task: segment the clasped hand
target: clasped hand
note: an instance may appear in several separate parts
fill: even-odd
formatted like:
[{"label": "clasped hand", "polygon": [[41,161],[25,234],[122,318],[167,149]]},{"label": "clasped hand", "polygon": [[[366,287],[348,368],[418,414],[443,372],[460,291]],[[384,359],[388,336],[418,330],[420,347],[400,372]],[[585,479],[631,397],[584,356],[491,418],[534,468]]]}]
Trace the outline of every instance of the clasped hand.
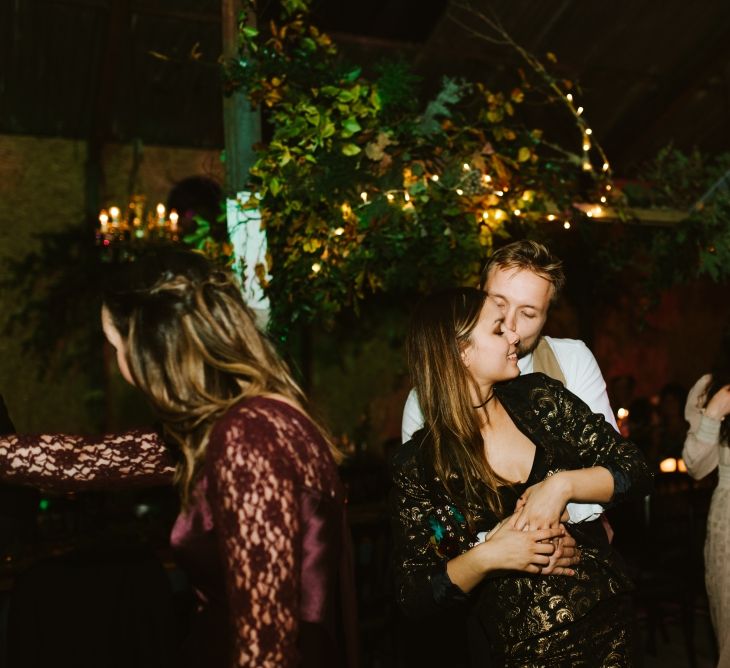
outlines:
[{"label": "clasped hand", "polygon": [[574,539],[561,522],[557,527],[535,530],[516,529],[515,524],[517,512],[503,521],[487,536],[486,541],[491,543],[493,548],[499,551],[502,568],[544,575],[574,575],[574,570],[570,567],[579,562],[579,553]]},{"label": "clasped hand", "polygon": [[569,491],[563,477],[559,474],[555,474],[542,481],[527,488],[517,502],[513,516],[513,526],[518,530],[530,530],[554,528],[568,520],[567,505],[569,498]]}]

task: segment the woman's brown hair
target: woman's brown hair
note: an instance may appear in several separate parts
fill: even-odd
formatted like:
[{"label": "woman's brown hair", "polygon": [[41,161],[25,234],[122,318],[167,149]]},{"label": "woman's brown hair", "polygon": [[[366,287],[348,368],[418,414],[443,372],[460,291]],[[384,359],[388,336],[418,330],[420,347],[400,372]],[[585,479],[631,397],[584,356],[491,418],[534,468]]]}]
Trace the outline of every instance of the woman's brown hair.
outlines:
[{"label": "woman's brown hair", "polygon": [[[433,464],[436,474],[449,495],[458,499],[462,494],[450,484],[456,473],[463,481],[463,509],[470,503],[480,504],[486,500],[492,510],[501,515],[502,507],[496,487],[507,483],[493,471],[486,458],[483,438],[480,429],[479,415],[487,416],[485,405],[490,397],[481,397],[481,392],[462,360],[462,354],[478,321],[487,296],[483,291],[472,288],[457,288],[426,298],[414,310],[406,343],[406,354],[412,380],[424,418],[425,432],[418,432],[415,437],[420,438]],[[473,396],[480,397],[476,407],[473,402]]]},{"label": "woman's brown hair", "polygon": [[[164,424],[166,433],[179,447],[182,454],[176,477],[184,505],[188,502],[192,486],[203,462],[210,431],[215,422],[234,404],[245,398],[266,394],[279,394],[306,410],[306,398],[272,345],[256,328],[254,315],[244,301],[238,284],[231,272],[216,266],[199,254],[174,248],[152,253],[113,272],[105,285],[103,303],[126,345],[127,361],[135,385],[147,396]],[[321,426],[336,459],[341,458]]]}]

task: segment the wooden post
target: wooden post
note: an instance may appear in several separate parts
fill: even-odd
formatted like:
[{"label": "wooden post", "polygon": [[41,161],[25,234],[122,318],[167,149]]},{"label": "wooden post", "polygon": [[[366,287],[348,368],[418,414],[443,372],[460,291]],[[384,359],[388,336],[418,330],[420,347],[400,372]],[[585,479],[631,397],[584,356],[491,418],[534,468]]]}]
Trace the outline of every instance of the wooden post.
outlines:
[{"label": "wooden post", "polygon": [[[231,95],[225,97],[223,102],[226,176],[225,193],[228,198],[235,198],[238,193],[245,190],[249,180],[249,171],[255,161],[254,145],[261,140],[261,125],[259,112],[251,109],[244,91],[239,90]],[[222,0],[222,24],[223,56],[226,61],[238,58],[238,23],[239,15],[247,3],[243,0]],[[256,15],[253,9],[247,13],[247,24],[256,27]]]}]

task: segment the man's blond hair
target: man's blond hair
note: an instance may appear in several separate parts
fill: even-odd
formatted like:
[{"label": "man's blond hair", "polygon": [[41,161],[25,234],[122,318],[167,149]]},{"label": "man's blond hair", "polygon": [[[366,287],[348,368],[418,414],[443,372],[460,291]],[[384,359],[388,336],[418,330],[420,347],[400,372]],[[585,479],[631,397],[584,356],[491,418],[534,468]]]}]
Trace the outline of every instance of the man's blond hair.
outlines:
[{"label": "man's blond hair", "polygon": [[565,275],[563,269],[562,261],[552,254],[547,247],[540,243],[530,240],[520,240],[501,247],[492,254],[481,272],[480,288],[485,288],[489,274],[494,268],[507,269],[528,270],[548,280],[554,286],[551,299],[555,300],[565,285]]}]

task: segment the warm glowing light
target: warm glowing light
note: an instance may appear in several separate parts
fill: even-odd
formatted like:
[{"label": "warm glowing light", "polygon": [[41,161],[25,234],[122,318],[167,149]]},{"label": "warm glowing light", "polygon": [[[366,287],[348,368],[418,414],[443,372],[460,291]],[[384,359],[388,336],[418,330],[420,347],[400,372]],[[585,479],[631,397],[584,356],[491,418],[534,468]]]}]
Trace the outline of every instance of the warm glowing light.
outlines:
[{"label": "warm glowing light", "polygon": [[677,470],[682,473],[686,473],[687,472],[687,468],[685,463],[683,459],[679,458],[678,460],[677,458]]},{"label": "warm glowing light", "polygon": [[593,216],[593,215],[592,211],[587,211],[586,214],[587,217],[592,218]]},{"label": "warm glowing light", "polygon": [[315,274],[321,271],[321,267],[322,268],[320,263],[313,263],[311,268],[313,273],[315,273]]},{"label": "warm glowing light", "polygon": [[102,210],[99,215],[99,220],[102,225],[104,225],[108,223],[109,217],[105,210]]},{"label": "warm glowing light", "polygon": [[601,196],[600,201],[605,204],[607,202],[607,198],[605,196]]},{"label": "warm glowing light", "polygon": [[461,196],[465,192],[462,189],[458,188],[457,187],[456,192],[457,194]]},{"label": "warm glowing light", "polygon": [[484,211],[482,215],[483,220],[487,220],[489,217],[489,213],[488,211]]},{"label": "warm glowing light", "polygon": [[513,212],[515,216],[520,216],[521,214],[521,210],[519,209],[515,209]]},{"label": "warm glowing light", "polygon": [[676,472],[677,468],[677,461],[674,457],[670,457],[661,461],[659,465],[660,471],[664,473],[671,473]]},{"label": "warm glowing light", "polygon": [[608,162],[604,162],[602,168],[604,172],[609,170],[609,164]]},{"label": "warm glowing light", "polygon": [[494,192],[496,193],[495,194],[500,197],[502,197],[504,194],[504,192],[499,190]]},{"label": "warm glowing light", "polygon": [[585,134],[589,136],[592,135],[592,129],[590,128],[586,128],[585,130]]},{"label": "warm glowing light", "polygon": [[573,100],[573,95],[570,93],[569,92],[566,96],[566,99],[570,102],[574,101]]},{"label": "warm glowing light", "polygon": [[612,190],[612,186],[609,184],[607,184],[605,188],[607,191],[611,191]]},{"label": "warm glowing light", "polygon": [[334,234],[337,236],[341,236],[344,232],[344,228],[342,227],[338,227],[334,230]]},{"label": "warm glowing light", "polygon": [[576,111],[577,116],[578,115],[580,115],[583,113],[584,109],[582,106],[579,106]]},{"label": "warm glowing light", "polygon": [[433,182],[437,182],[439,181],[439,177],[437,174],[433,174],[431,177],[431,179]]},{"label": "warm glowing light", "polygon": [[391,193],[387,193],[386,196],[387,200],[391,202],[394,200],[394,195]]},{"label": "warm glowing light", "polygon": [[590,150],[591,146],[591,145],[588,141],[584,142],[582,147],[584,152]]},{"label": "warm glowing light", "polygon": [[617,411],[617,416],[619,420],[621,420],[625,419],[629,416],[629,412],[627,409],[623,408],[619,408]]},{"label": "warm glowing light", "polygon": [[410,197],[409,193],[406,192],[404,195],[404,198],[406,202],[408,202],[410,201]]},{"label": "warm glowing light", "polygon": [[360,193],[360,196],[364,203],[368,201],[368,196],[367,192],[364,191]]},{"label": "warm glowing light", "polygon": [[566,230],[571,228],[571,223],[568,221],[565,221],[563,225],[563,226]]},{"label": "warm glowing light", "polygon": [[179,215],[176,210],[172,209],[169,214],[169,218],[172,231],[177,231],[178,222],[179,218]]},{"label": "warm glowing light", "polygon": [[484,174],[483,177],[483,179],[485,183],[490,183],[492,179],[490,175],[486,174]]},{"label": "warm glowing light", "polygon": [[463,166],[464,171],[470,171],[471,168],[469,164],[468,163],[464,163]]},{"label": "warm glowing light", "polygon": [[111,214],[112,220],[117,223],[120,215],[120,211],[118,207],[115,206],[110,208],[109,212],[110,216]]},{"label": "warm glowing light", "polygon": [[341,211],[343,218],[347,218],[352,214],[352,210],[350,205],[346,202],[341,205]]},{"label": "warm glowing light", "polygon": [[593,215],[597,217],[600,217],[603,213],[603,209],[599,206],[595,206],[593,209]]},{"label": "warm glowing light", "polygon": [[554,214],[549,214],[547,217],[547,220],[549,221],[553,221],[557,218],[556,217]]},{"label": "warm glowing light", "polygon": [[158,203],[157,207],[156,205],[156,210],[158,217],[162,218],[165,214],[165,207],[162,203]]},{"label": "warm glowing light", "polygon": [[586,171],[591,171],[592,167],[590,162],[588,161],[584,161],[582,165],[583,170]]}]

